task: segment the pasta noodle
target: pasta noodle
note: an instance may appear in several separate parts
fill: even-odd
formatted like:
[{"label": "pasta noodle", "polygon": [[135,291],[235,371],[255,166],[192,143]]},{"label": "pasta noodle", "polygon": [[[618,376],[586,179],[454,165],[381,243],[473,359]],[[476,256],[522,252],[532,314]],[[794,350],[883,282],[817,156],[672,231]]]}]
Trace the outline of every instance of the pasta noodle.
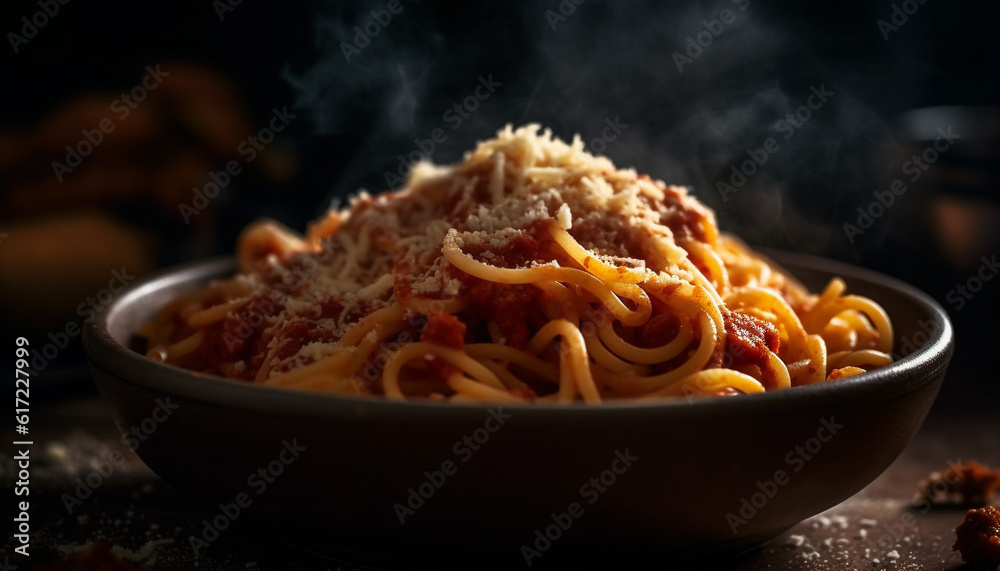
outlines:
[{"label": "pasta noodle", "polygon": [[579,136],[567,145],[536,125],[503,129],[452,167],[416,164],[403,190],[374,196],[361,192],[345,210],[331,210],[301,237],[272,221],[258,221],[242,232],[236,252],[240,273],[174,299],[143,330],[151,358],[187,368],[265,385],[342,394],[474,402],[600,403],[612,399],[760,393],[835,380],[890,363],[894,332],[886,312],[872,300],[847,293],[844,281],[835,278],[820,294],[812,294],[780,268],[733,237],[719,233],[714,215],[680,187],[670,186],[585,152]]}]

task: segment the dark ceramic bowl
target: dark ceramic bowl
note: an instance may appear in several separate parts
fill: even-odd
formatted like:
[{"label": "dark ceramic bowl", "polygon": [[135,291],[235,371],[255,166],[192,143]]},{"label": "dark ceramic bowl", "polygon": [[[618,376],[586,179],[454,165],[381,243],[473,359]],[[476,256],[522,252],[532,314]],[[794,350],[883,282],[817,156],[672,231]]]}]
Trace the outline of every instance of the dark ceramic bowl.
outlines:
[{"label": "dark ceramic bowl", "polygon": [[885,307],[895,325],[897,361],[885,368],[835,382],[749,396],[613,403],[598,407],[538,405],[491,407],[334,396],[263,387],[194,373],[150,360],[128,348],[136,329],[173,296],[235,270],[231,260],[206,261],[164,273],[131,287],[86,327],[84,341],[95,380],[123,433],[137,427],[144,437],[136,452],[165,482],[216,511],[218,526],[229,525],[221,504],[242,504],[238,520],[270,524],[291,541],[344,557],[388,567],[521,567],[530,559],[532,568],[613,563],[617,568],[648,561],[659,568],[737,554],[850,497],[882,473],[907,445],[935,400],[953,350],[953,332],[944,310],[926,295],[901,282],[861,269],[806,256],[782,254],[776,259],[815,291],[834,275],[845,278],[850,292],[871,297]]}]

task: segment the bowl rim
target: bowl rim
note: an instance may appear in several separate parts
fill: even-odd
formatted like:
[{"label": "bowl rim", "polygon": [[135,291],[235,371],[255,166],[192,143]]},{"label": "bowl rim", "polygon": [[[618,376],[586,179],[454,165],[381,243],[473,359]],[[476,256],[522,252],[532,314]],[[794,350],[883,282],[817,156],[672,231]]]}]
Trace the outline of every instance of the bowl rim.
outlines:
[{"label": "bowl rim", "polygon": [[862,399],[880,400],[913,390],[933,380],[949,363],[954,346],[954,330],[946,312],[934,299],[911,285],[880,273],[841,262],[801,253],[776,250],[762,250],[795,276],[795,269],[838,275],[846,281],[863,281],[892,290],[916,303],[940,326],[929,333],[924,345],[886,366],[856,376],[829,382],[730,398],[704,397],[685,397],[654,399],[624,399],[605,402],[597,406],[576,402],[570,404],[536,403],[511,404],[461,403],[409,400],[400,401],[361,395],[345,395],[258,385],[210,374],[206,374],[155,361],[128,348],[111,334],[110,325],[131,307],[157,291],[186,282],[201,282],[234,274],[237,266],[233,256],[216,257],[167,268],[144,277],[131,284],[84,325],[83,342],[89,365],[131,385],[218,406],[297,415],[341,415],[348,411],[352,416],[440,418],[444,415],[468,416],[485,414],[492,408],[515,410],[519,416],[549,419],[554,417],[575,418],[579,415],[608,415],[681,414],[703,414],[705,407],[736,413],[750,409],[782,411],[788,406],[812,402]]}]

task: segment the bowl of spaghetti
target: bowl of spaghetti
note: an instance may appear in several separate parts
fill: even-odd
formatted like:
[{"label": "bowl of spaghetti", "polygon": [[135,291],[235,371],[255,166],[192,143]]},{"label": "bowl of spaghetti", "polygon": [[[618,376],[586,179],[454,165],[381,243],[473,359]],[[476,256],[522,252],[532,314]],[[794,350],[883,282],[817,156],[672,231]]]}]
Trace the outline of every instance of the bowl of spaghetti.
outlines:
[{"label": "bowl of spaghetti", "polygon": [[[890,278],[834,262],[791,254],[762,254],[718,230],[713,213],[685,191],[587,153],[578,137],[568,144],[533,125],[503,129],[452,166],[416,165],[403,189],[378,195],[359,194],[346,209],[332,210],[299,235],[267,219],[249,226],[240,237],[235,257],[202,262],[155,276],[127,290],[87,327],[85,343],[95,379],[123,431],[142,423],[159,400],[171,398],[177,409],[137,451],[149,466],[178,489],[212,506],[249,492],[252,520],[276,522],[309,545],[376,560],[404,552],[427,564],[463,563],[486,548],[498,552],[496,566],[606,557],[614,561],[652,551],[677,562],[745,550],[852,495],[882,472],[903,449],[932,405],[952,353],[952,331],[944,311],[925,294]],[[251,481],[263,466],[277,466],[258,495]]]}]

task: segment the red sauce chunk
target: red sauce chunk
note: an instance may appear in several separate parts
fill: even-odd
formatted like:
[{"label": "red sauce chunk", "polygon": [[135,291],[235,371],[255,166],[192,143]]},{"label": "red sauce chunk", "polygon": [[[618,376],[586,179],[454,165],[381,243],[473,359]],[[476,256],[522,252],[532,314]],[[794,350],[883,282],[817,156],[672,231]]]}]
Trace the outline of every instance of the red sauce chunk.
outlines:
[{"label": "red sauce chunk", "polygon": [[[539,292],[530,287],[500,284],[479,279],[458,270],[454,270],[456,275],[467,287],[464,294],[470,305],[462,314],[464,318],[476,320],[493,319],[502,333],[506,344],[523,350],[531,338],[534,322],[541,314],[538,308]],[[536,236],[545,236],[547,222],[532,224],[526,232],[513,238],[500,248],[491,249],[482,244],[467,244],[466,251],[477,257],[489,250],[493,255],[490,259],[482,258],[488,264],[503,268],[529,267],[538,257],[540,244]]]},{"label": "red sauce chunk", "polygon": [[952,549],[961,552],[963,560],[970,564],[990,569],[1000,567],[1000,511],[990,505],[982,508],[968,511],[964,521],[955,529],[957,540]]},{"label": "red sauce chunk", "polygon": [[780,344],[780,338],[777,330],[772,324],[749,315],[733,312],[723,312],[723,320],[727,334],[723,361],[723,365],[729,368],[738,368],[745,365],[757,365],[764,374],[765,389],[775,388],[766,384],[773,381],[767,373],[769,371],[768,364],[769,352],[776,352]]},{"label": "red sauce chunk", "polygon": [[710,211],[691,197],[683,193],[676,188],[659,185],[665,196],[664,204],[668,207],[661,214],[660,223],[669,227],[678,241],[696,240],[702,242],[706,242],[705,223],[715,224]]},{"label": "red sauce chunk", "polygon": [[493,318],[503,335],[506,344],[519,349],[526,348],[531,337],[533,320],[542,314],[537,306],[538,293],[523,286],[498,284],[477,279],[468,290],[466,296],[470,303],[470,308],[463,313],[473,318],[487,319]]},{"label": "red sauce chunk", "polygon": [[432,343],[463,351],[466,332],[466,325],[455,316],[441,312],[435,312],[430,314],[422,332],[420,336],[421,341]]},{"label": "red sauce chunk", "polygon": [[[264,331],[268,326],[266,320],[280,312],[283,308],[267,295],[262,294],[228,315],[223,320],[206,327],[205,341],[191,358],[196,359],[200,369],[215,373],[220,372],[221,363],[242,360],[249,366],[255,356],[259,354],[258,344]],[[248,368],[237,374],[239,378],[252,379],[257,368]]]},{"label": "red sauce chunk", "polygon": [[952,464],[945,470],[933,472],[919,484],[917,498],[938,505],[956,504],[971,507],[976,507],[991,503],[994,495],[1000,488],[1000,470],[993,470],[986,466],[975,461],[970,461],[966,463]]},{"label": "red sauce chunk", "polygon": [[[531,224],[526,231],[513,237],[504,245],[498,248],[491,247],[485,243],[475,243],[467,244],[463,249],[473,256],[493,266],[504,268],[511,268],[528,267],[537,259],[540,246],[539,240],[535,237],[543,237],[547,235],[547,228],[551,223],[547,221],[540,221]],[[488,258],[481,257],[484,252],[489,252],[492,256]]]},{"label": "red sauce chunk", "polygon": [[[538,254],[539,246],[539,242],[531,234],[525,233],[512,238],[509,243],[499,249],[497,253],[503,260],[503,267],[525,267],[535,260]],[[536,228],[532,228],[533,231],[537,232]]]},{"label": "red sauce chunk", "polygon": [[680,322],[676,316],[664,313],[656,315],[652,318],[638,330],[636,337],[636,344],[641,347],[646,348],[652,348],[661,347],[667,344],[677,336],[680,330]]},{"label": "red sauce chunk", "polygon": [[[466,325],[455,316],[441,312],[434,312],[428,315],[428,319],[420,335],[419,340],[459,350],[464,350],[464,341],[466,333]],[[428,367],[439,378],[446,380],[456,369],[453,365],[435,356],[428,361]]]}]

